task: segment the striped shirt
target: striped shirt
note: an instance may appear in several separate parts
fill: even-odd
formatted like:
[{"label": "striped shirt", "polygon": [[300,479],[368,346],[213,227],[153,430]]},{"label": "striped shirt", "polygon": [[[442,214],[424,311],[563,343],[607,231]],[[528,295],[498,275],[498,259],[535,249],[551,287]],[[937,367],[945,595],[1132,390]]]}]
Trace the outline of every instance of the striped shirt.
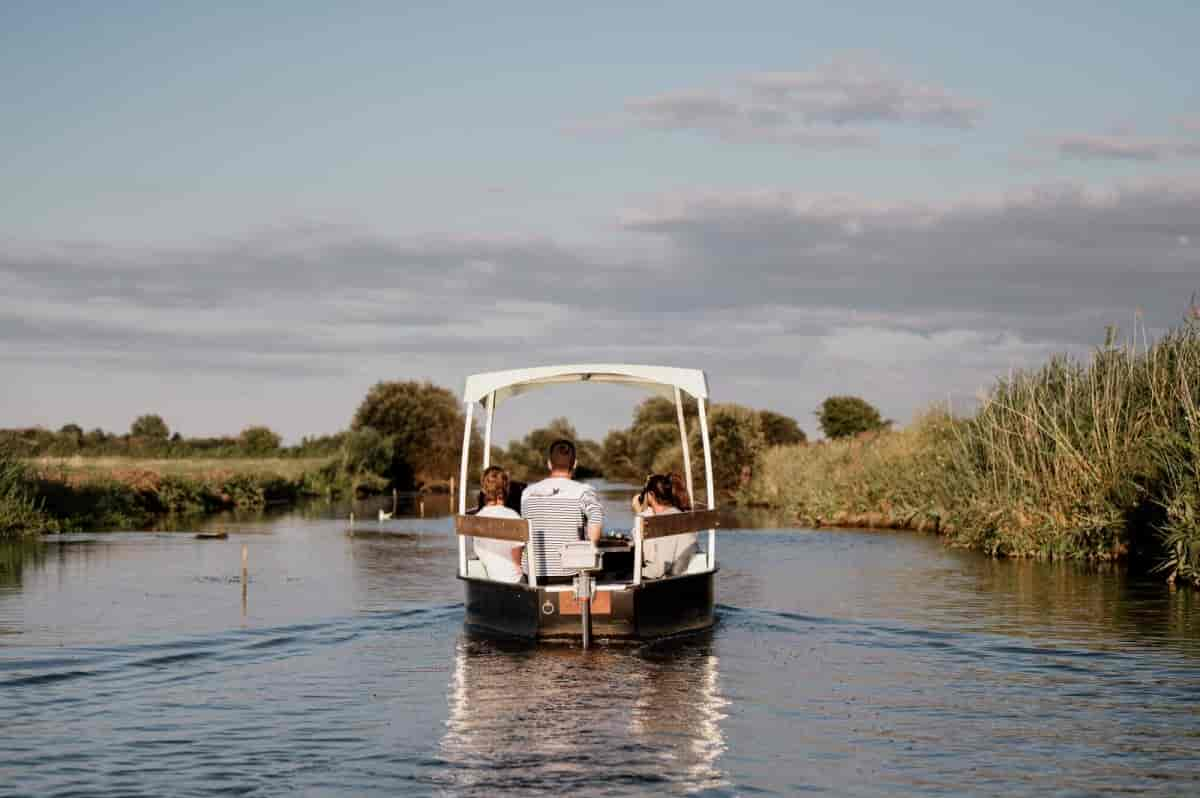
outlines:
[{"label": "striped shirt", "polygon": [[[590,486],[564,477],[550,477],[527,487],[521,497],[521,516],[532,522],[531,533],[538,576],[570,576],[575,572],[561,567],[561,544],[582,541],[587,526],[603,524],[603,509],[594,489]],[[522,562],[523,568],[528,572],[528,548]]]}]

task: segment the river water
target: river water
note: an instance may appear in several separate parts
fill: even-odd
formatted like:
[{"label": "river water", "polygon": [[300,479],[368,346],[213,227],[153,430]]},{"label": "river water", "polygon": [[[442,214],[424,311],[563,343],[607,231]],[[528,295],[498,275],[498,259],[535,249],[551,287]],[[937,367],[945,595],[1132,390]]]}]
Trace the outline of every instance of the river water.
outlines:
[{"label": "river water", "polygon": [[[0,550],[0,793],[40,795],[380,794],[553,795],[701,794],[986,795],[1195,794],[1200,791],[1200,601],[1186,589],[1171,593],[1157,580],[1066,565],[994,561],[911,533],[785,529],[768,514],[743,513],[719,534],[718,624],[710,633],[655,644],[600,646],[593,650],[489,641],[463,632],[462,594],[448,516],[357,522],[351,531],[343,509],[319,506],[272,517],[210,519],[195,528],[228,531],[228,540],[198,540],[187,530],[66,536]],[[630,523],[621,495],[613,493],[609,527]],[[250,577],[243,603],[240,574],[242,545],[248,548]]]}]

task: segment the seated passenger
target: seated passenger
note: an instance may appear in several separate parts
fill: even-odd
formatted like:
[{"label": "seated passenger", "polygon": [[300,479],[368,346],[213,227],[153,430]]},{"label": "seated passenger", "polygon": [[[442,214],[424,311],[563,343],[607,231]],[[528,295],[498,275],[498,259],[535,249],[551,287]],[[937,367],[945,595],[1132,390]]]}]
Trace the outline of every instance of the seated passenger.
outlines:
[{"label": "seated passenger", "polygon": [[549,447],[547,463],[550,473],[547,478],[528,486],[522,494],[521,515],[531,522],[531,531],[537,563],[525,563],[526,573],[534,566],[539,583],[550,581],[569,581],[575,572],[561,567],[561,544],[582,541],[586,532],[587,539],[595,543],[600,539],[603,521],[603,508],[592,486],[572,480],[572,476],[576,463],[575,445],[569,440],[559,439]]},{"label": "seated passenger", "polygon": [[[685,533],[646,541],[642,545],[643,559],[642,576],[648,578],[685,574],[693,556],[698,550],[696,533]],[[633,500],[633,506],[638,515],[647,517],[691,511],[691,504],[687,489],[679,475],[671,472],[670,474],[654,474],[647,478],[644,488]]]},{"label": "seated passenger", "polygon": [[[521,563],[523,544],[484,538],[474,538],[475,551],[484,567],[487,577],[492,580],[513,583],[519,582],[522,578]],[[520,519],[520,515],[505,505],[509,489],[509,476],[503,468],[493,466],[484,470],[481,480],[483,506],[476,514],[481,517]]]}]

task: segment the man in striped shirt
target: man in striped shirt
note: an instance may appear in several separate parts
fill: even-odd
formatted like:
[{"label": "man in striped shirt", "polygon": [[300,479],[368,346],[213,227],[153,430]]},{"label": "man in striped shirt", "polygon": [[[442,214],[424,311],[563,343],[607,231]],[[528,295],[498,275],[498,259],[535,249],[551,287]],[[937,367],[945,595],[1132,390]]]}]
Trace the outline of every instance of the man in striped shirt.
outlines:
[{"label": "man in striped shirt", "polygon": [[[582,541],[586,530],[587,539],[595,543],[600,539],[603,521],[603,509],[594,489],[571,478],[576,464],[576,448],[570,440],[561,439],[554,442],[548,450],[549,477],[526,488],[521,496],[521,516],[532,522],[531,535],[536,557],[536,573],[539,581],[573,576],[574,572],[561,567],[561,544]],[[522,564],[525,572],[529,573],[528,555]]]}]

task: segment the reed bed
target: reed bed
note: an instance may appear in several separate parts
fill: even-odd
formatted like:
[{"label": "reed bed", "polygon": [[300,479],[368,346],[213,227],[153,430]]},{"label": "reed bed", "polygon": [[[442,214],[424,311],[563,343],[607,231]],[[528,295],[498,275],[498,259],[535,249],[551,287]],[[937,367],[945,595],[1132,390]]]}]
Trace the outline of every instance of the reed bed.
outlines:
[{"label": "reed bed", "polygon": [[0,538],[14,537],[25,534],[33,534],[52,530],[53,523],[40,509],[33,478],[27,466],[17,458],[0,449]]},{"label": "reed bed", "polygon": [[1200,586],[1200,323],[1191,320],[1150,345],[1105,345],[1084,362],[1058,356],[1038,370],[1017,373],[996,383],[972,418],[953,418],[943,411],[929,411],[908,429],[868,439],[770,450],[746,498],[795,510],[801,520],[817,523],[938,529],[952,542],[1002,556],[1104,560],[1136,559],[1153,563],[1171,581],[1184,580]]}]

